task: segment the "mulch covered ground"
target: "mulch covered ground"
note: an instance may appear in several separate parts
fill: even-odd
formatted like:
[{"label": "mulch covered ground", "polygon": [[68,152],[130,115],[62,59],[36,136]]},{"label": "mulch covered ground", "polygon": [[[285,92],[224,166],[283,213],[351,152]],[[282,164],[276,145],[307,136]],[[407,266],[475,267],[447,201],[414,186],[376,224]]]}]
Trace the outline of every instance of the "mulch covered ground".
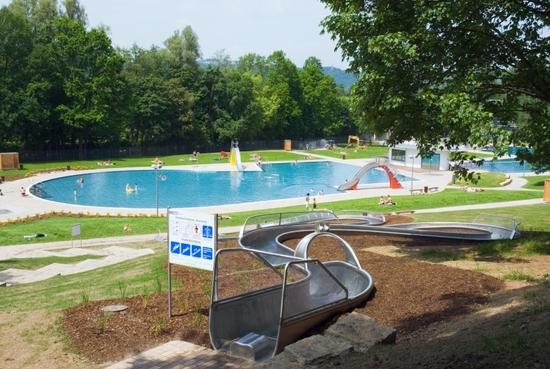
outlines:
[{"label": "mulch covered ground", "polygon": [[[343,237],[354,249],[364,269],[372,275],[375,283],[375,289],[368,300],[354,311],[371,316],[382,324],[396,328],[398,340],[409,339],[426,327],[436,322],[447,321],[476,310],[484,303],[487,294],[503,288],[503,283],[499,280],[483,274],[415,260],[405,257],[390,257],[367,251],[370,247],[391,245],[399,247],[437,247],[460,246],[462,241],[454,241],[381,235]],[[208,330],[208,311],[209,301],[204,292],[210,287],[211,273],[178,266],[172,266],[173,278],[180,280],[185,287],[172,292],[172,319],[167,318],[167,293],[160,293],[149,296],[137,296],[123,300],[93,301],[86,308],[81,304],[64,311],[63,327],[80,352],[97,363],[117,361],[174,339],[183,340],[211,348]],[[335,251],[333,239],[318,237],[309,255],[326,261],[341,258],[339,251]],[[123,312],[102,314],[100,310],[105,305],[124,304],[129,308]],[[388,224],[405,222],[409,220],[406,216],[391,216],[387,218]],[[312,334],[322,332],[335,318],[307,333]],[[236,241],[231,241],[219,247],[237,247]],[[297,240],[287,241],[288,246],[296,245]]]}]

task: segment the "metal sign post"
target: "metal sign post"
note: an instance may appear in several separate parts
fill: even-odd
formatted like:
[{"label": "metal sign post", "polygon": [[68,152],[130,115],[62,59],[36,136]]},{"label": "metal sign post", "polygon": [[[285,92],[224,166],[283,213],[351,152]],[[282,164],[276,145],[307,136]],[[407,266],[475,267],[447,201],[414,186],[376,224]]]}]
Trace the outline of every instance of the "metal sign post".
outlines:
[{"label": "metal sign post", "polygon": [[[72,225],[71,230],[71,235],[73,238],[70,240],[72,240],[71,247],[75,246],[73,244],[74,238],[76,236],[81,236],[81,223]],[[82,237],[80,237],[81,245],[82,248]]]},{"label": "metal sign post", "polygon": [[176,210],[167,208],[168,230],[168,238],[167,242],[168,254],[168,315],[171,319],[171,263],[185,266],[213,271],[214,267],[214,257],[217,251],[218,237],[218,219],[217,214],[209,214],[180,210]]}]

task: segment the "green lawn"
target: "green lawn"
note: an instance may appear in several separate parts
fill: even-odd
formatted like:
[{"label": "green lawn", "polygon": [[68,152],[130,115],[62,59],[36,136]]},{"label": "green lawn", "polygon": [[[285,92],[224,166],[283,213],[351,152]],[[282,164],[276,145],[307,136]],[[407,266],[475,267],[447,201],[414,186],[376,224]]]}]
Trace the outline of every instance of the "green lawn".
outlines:
[{"label": "green lawn", "polygon": [[522,177],[527,180],[527,184],[522,187],[528,189],[540,190],[544,190],[544,187],[547,180],[549,181],[547,186],[550,186],[550,175],[539,175],[535,176],[528,176]]},{"label": "green lawn", "polygon": [[[505,174],[503,173],[486,172],[481,175],[477,176],[477,183],[474,185],[462,179],[458,179],[454,182],[457,187],[461,187],[467,184],[471,185],[474,187],[480,188],[501,187],[500,183],[504,182],[507,178]],[[451,183],[448,184],[451,185]]]},{"label": "green lawn", "polygon": [[[54,216],[46,214],[39,220],[29,220],[25,218],[16,221],[0,223],[0,246],[72,240],[70,227],[77,223],[81,223],[82,239],[126,236],[134,234],[152,234],[160,232],[167,233],[167,219],[146,217],[134,214],[111,214],[112,218],[98,217],[91,213],[85,213],[78,217]],[[369,197],[358,199],[333,202],[323,202],[323,197],[317,197],[318,208],[335,211],[346,210],[366,210],[382,212],[389,212],[415,210],[456,206],[541,198],[543,193],[539,191],[502,191],[488,190],[478,193],[472,193],[455,189],[447,189],[442,192],[420,196],[392,196],[393,201],[397,204],[392,206],[378,205],[378,197]],[[228,213],[231,219],[219,221],[219,227],[234,226],[241,226],[249,216],[273,212],[303,211],[303,205],[298,205],[273,209]],[[24,236],[36,234],[43,233],[48,237],[27,240]],[[130,224],[132,232],[124,232],[123,228],[126,223]],[[538,227],[538,223],[531,225]],[[79,238],[74,238],[77,243]]]},{"label": "green lawn", "polygon": [[[167,246],[156,243],[156,245],[142,245],[146,247],[156,247],[156,253],[109,266],[71,275],[59,276],[42,281],[3,288],[0,300],[0,310],[5,312],[61,309],[73,306],[86,300],[113,299],[138,295],[145,296],[152,293],[167,289],[167,276],[162,264],[166,258],[166,254],[161,251]],[[28,259],[23,259],[20,263],[28,263]]]}]

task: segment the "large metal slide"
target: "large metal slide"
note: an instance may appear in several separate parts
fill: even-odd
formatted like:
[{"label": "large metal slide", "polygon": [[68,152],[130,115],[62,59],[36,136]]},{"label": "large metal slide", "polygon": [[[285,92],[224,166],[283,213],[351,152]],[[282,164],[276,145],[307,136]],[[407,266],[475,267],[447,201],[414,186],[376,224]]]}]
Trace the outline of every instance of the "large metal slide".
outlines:
[{"label": "large metal slide", "polygon": [[[517,229],[519,222],[512,218],[482,215],[470,223],[447,222],[443,223],[418,223],[381,226],[384,222],[383,216],[367,211],[356,214],[339,214],[328,211],[318,212],[288,213],[273,213],[250,217],[242,227],[239,239],[240,249],[220,249],[216,255],[210,311],[210,336],[214,348],[255,361],[264,361],[281,352],[285,346],[296,341],[309,329],[335,314],[349,311],[367,298],[374,287],[372,277],[362,268],[352,248],[341,236],[378,233],[425,237],[450,238],[468,240],[492,240],[520,237]],[[344,260],[321,262],[308,256],[314,240],[320,237],[330,237],[338,241],[344,252]],[[285,246],[284,242],[290,239],[301,239],[295,249]]]}]

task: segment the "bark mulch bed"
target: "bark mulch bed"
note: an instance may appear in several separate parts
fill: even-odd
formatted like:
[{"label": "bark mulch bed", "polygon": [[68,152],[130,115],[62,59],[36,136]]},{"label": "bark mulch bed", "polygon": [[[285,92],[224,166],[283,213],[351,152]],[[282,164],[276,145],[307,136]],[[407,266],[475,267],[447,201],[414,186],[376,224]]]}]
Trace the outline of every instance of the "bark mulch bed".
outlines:
[{"label": "bark mulch bed", "polygon": [[[432,323],[448,321],[477,310],[485,303],[487,295],[505,287],[500,280],[483,274],[415,260],[405,257],[390,257],[367,251],[370,247],[391,245],[401,247],[445,247],[462,245],[461,241],[454,241],[393,236],[365,235],[344,238],[354,249],[363,267],[374,277],[375,289],[369,299],[354,310],[372,317],[383,324],[397,328],[398,341],[410,339]],[[172,293],[172,319],[167,319],[167,296],[165,292],[146,296],[136,296],[124,300],[92,301],[87,308],[80,304],[64,311],[63,326],[72,341],[79,351],[94,362],[101,363],[117,361],[174,339],[186,341],[211,348],[208,330],[208,311],[209,301],[205,292],[210,289],[211,273],[173,265],[172,270],[173,278],[181,281],[183,286]],[[325,260],[334,260],[342,257],[339,252],[334,250],[334,239],[320,236],[311,248],[310,256]],[[129,308],[123,312],[102,314],[100,310],[105,305],[124,304]],[[309,335],[321,332],[339,317],[335,317],[309,332]],[[409,221],[406,216],[390,216],[387,223],[399,223]],[[237,247],[236,241],[230,241],[219,247]],[[290,246],[297,244],[297,239],[286,242]]]}]

